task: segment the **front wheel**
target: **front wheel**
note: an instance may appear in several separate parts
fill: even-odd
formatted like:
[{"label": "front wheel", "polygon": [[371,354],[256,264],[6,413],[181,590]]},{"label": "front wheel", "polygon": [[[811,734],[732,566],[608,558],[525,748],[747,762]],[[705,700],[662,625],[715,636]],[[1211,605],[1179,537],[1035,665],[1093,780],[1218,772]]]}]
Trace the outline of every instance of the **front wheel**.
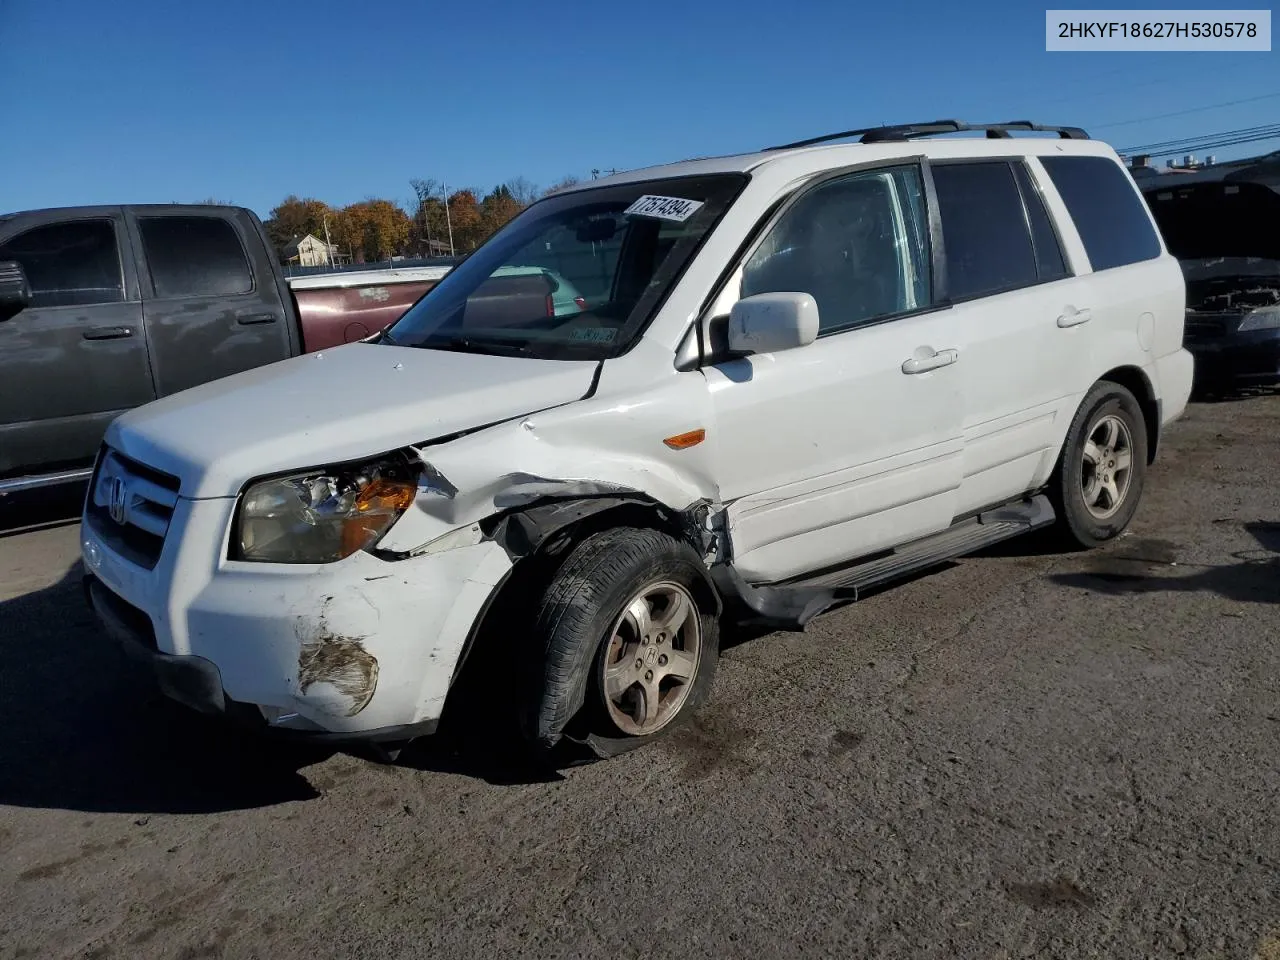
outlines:
[{"label": "front wheel", "polygon": [[708,692],[719,654],[719,623],[703,593],[705,580],[700,559],[691,547],[660,531],[619,527],[585,538],[564,562],[544,596],[535,623],[534,649],[542,661],[533,666],[538,683],[531,696],[525,724],[526,736],[540,754],[552,750],[566,731],[591,742],[597,755],[610,755],[641,746],[667,733],[696,710]]},{"label": "front wheel", "polygon": [[1147,437],[1145,421],[1139,404],[1131,392],[1119,384],[1104,381],[1095,385],[1085,398],[1071,424],[1048,491],[1059,514],[1062,533],[1077,546],[1090,548],[1118,537],[1128,526],[1136,511],[1144,485],[1147,462]]}]

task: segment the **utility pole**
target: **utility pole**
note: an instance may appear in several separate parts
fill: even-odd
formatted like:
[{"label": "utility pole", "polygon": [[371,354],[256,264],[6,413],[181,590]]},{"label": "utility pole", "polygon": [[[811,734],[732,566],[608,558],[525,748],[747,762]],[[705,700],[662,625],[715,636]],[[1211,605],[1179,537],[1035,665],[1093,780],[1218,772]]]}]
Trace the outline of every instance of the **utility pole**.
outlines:
[{"label": "utility pole", "polygon": [[450,257],[455,256],[455,251],[451,223],[451,219],[448,200],[448,194],[447,183],[442,181],[443,196],[446,214],[450,248]]},{"label": "utility pole", "polygon": [[332,250],[333,248],[330,240],[330,236],[327,218],[327,213],[324,217],[324,226],[326,249],[326,261],[331,269],[335,266],[333,261]]}]

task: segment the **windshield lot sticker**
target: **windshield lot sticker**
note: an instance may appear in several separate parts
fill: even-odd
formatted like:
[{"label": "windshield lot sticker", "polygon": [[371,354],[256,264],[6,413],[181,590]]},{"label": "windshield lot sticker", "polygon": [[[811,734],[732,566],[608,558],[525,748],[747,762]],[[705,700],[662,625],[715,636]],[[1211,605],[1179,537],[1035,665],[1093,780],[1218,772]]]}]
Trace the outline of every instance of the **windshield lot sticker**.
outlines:
[{"label": "windshield lot sticker", "polygon": [[606,343],[614,340],[618,331],[614,328],[602,327],[580,327],[571,331],[570,338],[575,341],[597,343]]},{"label": "windshield lot sticker", "polygon": [[643,195],[624,211],[624,215],[650,217],[678,222],[682,222],[686,220],[703,205],[702,201],[652,195]]}]

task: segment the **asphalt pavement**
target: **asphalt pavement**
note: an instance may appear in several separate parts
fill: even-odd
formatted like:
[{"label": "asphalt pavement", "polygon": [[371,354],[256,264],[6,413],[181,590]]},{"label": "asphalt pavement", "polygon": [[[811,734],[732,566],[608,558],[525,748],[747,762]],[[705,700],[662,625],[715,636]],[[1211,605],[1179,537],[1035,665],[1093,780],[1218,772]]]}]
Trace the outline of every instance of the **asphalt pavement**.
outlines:
[{"label": "asphalt pavement", "polygon": [[826,614],[804,632],[734,637],[721,662],[711,702],[694,724],[657,746],[554,776],[533,776],[480,738],[455,733],[408,751],[395,768],[344,753],[300,749],[236,736],[163,702],[97,633],[80,594],[74,493],[0,503],[0,960],[31,958],[615,957],[1202,958],[1280,959],[1280,395],[1194,405],[1168,436],[1130,533],[1101,552],[1056,554],[1039,538],[1012,542]]}]

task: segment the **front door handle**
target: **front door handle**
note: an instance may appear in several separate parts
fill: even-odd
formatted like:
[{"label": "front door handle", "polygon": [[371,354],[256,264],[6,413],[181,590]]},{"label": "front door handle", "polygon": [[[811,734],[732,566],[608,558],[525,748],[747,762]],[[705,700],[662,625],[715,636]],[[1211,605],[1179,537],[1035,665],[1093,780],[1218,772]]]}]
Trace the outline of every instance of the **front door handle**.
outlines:
[{"label": "front door handle", "polygon": [[917,374],[933,370],[956,362],[958,358],[958,350],[952,349],[948,349],[935,352],[931,355],[922,357],[917,356],[910,358],[903,362],[901,369],[904,374]]},{"label": "front door handle", "polygon": [[1082,309],[1078,310],[1073,307],[1067,307],[1062,314],[1058,317],[1056,322],[1058,327],[1063,328],[1067,328],[1087,323],[1091,318],[1091,311],[1088,309]]},{"label": "front door handle", "polygon": [[250,325],[270,323],[275,322],[276,316],[271,313],[258,313],[252,314],[241,315],[237,317],[237,323],[241,325]]},{"label": "front door handle", "polygon": [[91,328],[85,331],[82,336],[87,340],[108,340],[130,338],[133,334],[133,328],[125,326],[115,326],[113,327],[101,327]]}]

